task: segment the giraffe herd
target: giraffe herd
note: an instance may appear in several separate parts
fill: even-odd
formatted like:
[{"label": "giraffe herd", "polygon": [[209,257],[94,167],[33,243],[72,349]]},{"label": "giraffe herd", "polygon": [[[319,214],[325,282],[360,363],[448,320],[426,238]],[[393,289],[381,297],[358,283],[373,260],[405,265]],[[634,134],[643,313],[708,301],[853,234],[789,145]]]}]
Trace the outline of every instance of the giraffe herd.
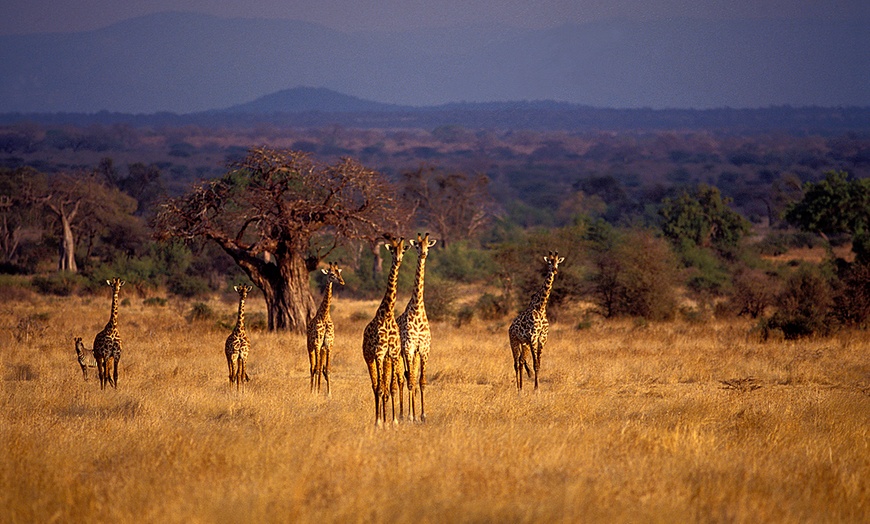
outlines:
[{"label": "giraffe herd", "polygon": [[[387,402],[390,401],[392,424],[404,417],[404,386],[408,391],[408,421],[426,421],[424,394],[431,341],[431,334],[424,304],[425,263],[430,249],[437,242],[426,233],[408,241],[385,235],[385,246],[391,254],[391,264],[383,299],[363,333],[362,350],[371,381],[375,411],[375,423],[379,426],[387,422]],[[529,304],[511,323],[508,332],[516,377],[517,391],[522,392],[524,370],[530,379],[534,371],[534,388],[538,389],[541,354],[548,337],[549,327],[546,310],[558,267],[565,259],[550,251],[543,259],[547,266],[547,274],[541,287],[531,298]],[[322,378],[326,386],[326,395],[331,396],[329,377],[330,354],[335,336],[335,329],[330,314],[333,284],[345,285],[337,263],[329,263],[329,268],[320,270],[326,275],[326,286],[321,304],[307,325],[307,346],[310,364],[310,391],[320,394]],[[118,386],[118,367],[121,355],[121,339],[118,329],[119,291],[125,282],[118,278],[105,281],[113,290],[110,318],[104,329],[96,335],[92,351],[102,389]],[[241,283],[233,288],[240,295],[237,321],[225,344],[225,348],[230,384],[239,389],[251,379],[245,372],[250,346],[244,323],[245,300],[252,287]],[[413,292],[404,312],[397,318],[394,313],[399,269],[405,253],[411,247],[415,248],[417,259]],[[75,337],[75,349],[84,379],[88,379],[88,350],[84,347],[81,337]],[[420,397],[418,418],[417,411],[417,392]],[[399,401],[398,414],[396,408],[397,396]]]}]

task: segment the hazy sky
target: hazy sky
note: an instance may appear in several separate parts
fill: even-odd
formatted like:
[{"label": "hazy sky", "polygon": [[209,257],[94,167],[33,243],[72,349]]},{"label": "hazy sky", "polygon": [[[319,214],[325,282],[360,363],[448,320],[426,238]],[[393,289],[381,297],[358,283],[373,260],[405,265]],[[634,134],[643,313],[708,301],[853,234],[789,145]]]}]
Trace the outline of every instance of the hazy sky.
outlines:
[{"label": "hazy sky", "polygon": [[450,26],[464,22],[508,25],[518,27],[540,28],[572,23],[582,23],[604,18],[625,17],[636,19],[650,19],[684,17],[717,19],[734,18],[781,18],[846,19],[870,16],[870,0],[525,0],[80,0],[3,0],[0,6],[0,35],[43,32],[66,32],[96,29],[125,19],[161,11],[190,11],[228,17],[295,19],[318,23],[343,31]]}]

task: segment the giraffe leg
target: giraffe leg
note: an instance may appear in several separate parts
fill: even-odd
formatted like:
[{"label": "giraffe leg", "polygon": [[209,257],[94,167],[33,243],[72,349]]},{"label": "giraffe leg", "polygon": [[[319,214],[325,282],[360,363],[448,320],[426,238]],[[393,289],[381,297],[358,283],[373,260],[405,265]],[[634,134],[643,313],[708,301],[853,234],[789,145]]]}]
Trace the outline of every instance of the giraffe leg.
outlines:
[{"label": "giraffe leg", "polygon": [[388,373],[389,385],[389,389],[388,393],[390,397],[392,413],[392,424],[398,424],[396,405],[396,398],[398,391],[398,386],[397,379],[398,375],[397,371],[398,365],[398,358],[389,358]]},{"label": "giraffe leg", "polygon": [[119,368],[120,355],[118,355],[113,358],[113,376],[112,383],[113,387],[117,389],[118,381],[118,366]]},{"label": "giraffe leg", "polygon": [[426,419],[424,399],[424,393],[425,387],[427,383],[426,378],[426,368],[428,357],[426,356],[419,356],[420,368],[419,382],[420,400],[420,421],[425,423]]},{"label": "giraffe leg", "polygon": [[379,388],[380,374],[379,367],[376,360],[373,360],[367,363],[367,364],[372,384],[372,389],[374,397],[375,411],[375,422],[376,426],[380,426],[380,386]]},{"label": "giraffe leg", "polygon": [[226,355],[228,367],[228,371],[229,381],[232,386],[235,376],[234,361],[231,353],[227,353]]},{"label": "giraffe leg", "polygon": [[240,357],[239,359],[237,371],[237,389],[243,388],[244,378],[247,376],[246,371],[246,360]]},{"label": "giraffe leg", "polygon": [[331,397],[331,392],[329,380],[330,356],[331,351],[331,347],[327,346],[324,351],[322,360],[323,362],[322,370],[322,374],[326,384],[326,393],[327,397]]},{"label": "giraffe leg", "polygon": [[534,373],[535,390],[538,391],[538,375],[540,364],[541,347],[539,347],[532,350],[533,365]]},{"label": "giraffe leg", "polygon": [[[397,386],[399,402],[399,419],[404,420],[405,416],[404,411],[404,387],[406,382],[407,364],[403,357],[399,359],[396,359],[394,363],[393,384],[393,394],[395,394],[396,386]],[[399,370],[398,362],[402,362],[402,368]],[[408,384],[409,390],[410,392],[410,384]],[[409,405],[409,414],[410,412],[410,403]]]}]

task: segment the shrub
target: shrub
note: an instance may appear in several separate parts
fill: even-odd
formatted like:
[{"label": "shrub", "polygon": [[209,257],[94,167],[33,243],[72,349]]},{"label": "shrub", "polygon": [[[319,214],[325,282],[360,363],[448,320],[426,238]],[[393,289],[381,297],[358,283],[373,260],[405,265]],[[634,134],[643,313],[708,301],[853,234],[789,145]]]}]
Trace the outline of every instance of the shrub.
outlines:
[{"label": "shrub", "polygon": [[676,298],[674,291],[677,273],[676,260],[667,242],[644,231],[612,232],[612,237],[604,241],[599,239],[594,246],[594,259],[595,269],[590,278],[592,297],[602,315],[608,318],[619,316],[632,316],[656,320],[671,318],[676,310]]},{"label": "shrub", "polygon": [[483,320],[497,320],[504,317],[509,311],[509,306],[508,301],[504,296],[498,297],[490,293],[484,293],[477,301],[475,308],[479,317]]},{"label": "shrub", "polygon": [[754,319],[763,315],[767,309],[773,305],[780,287],[777,279],[761,269],[748,268],[736,272],[733,277],[732,292],[728,302],[731,310],[739,316],[748,315]]},{"label": "shrub", "polygon": [[211,320],[215,320],[215,314],[212,308],[203,302],[195,302],[185,318],[190,322]]},{"label": "shrub", "polygon": [[206,294],[210,291],[208,283],[205,279],[195,276],[184,274],[179,275],[175,275],[167,281],[167,288],[170,293],[186,298],[192,298]]},{"label": "shrub", "polygon": [[842,324],[855,327],[866,328],[870,322],[870,264],[856,264],[851,265],[845,270],[833,302],[833,312],[838,321]]},{"label": "shrub", "polygon": [[33,278],[32,284],[40,293],[46,295],[69,296],[73,294],[86,284],[86,279],[83,277],[74,273],[64,272],[59,272],[46,276],[37,276]]},{"label": "shrub", "polygon": [[763,336],[768,339],[772,331],[781,331],[785,339],[794,339],[818,335],[827,335],[833,330],[831,308],[833,301],[831,284],[816,270],[806,267],[802,267],[787,280],[783,290],[777,297],[776,302],[778,309],[770,318],[763,322]]},{"label": "shrub", "polygon": [[433,278],[427,278],[425,294],[425,306],[428,318],[433,321],[442,321],[451,317],[454,313],[454,303],[458,297],[458,293],[455,287],[452,283]]}]

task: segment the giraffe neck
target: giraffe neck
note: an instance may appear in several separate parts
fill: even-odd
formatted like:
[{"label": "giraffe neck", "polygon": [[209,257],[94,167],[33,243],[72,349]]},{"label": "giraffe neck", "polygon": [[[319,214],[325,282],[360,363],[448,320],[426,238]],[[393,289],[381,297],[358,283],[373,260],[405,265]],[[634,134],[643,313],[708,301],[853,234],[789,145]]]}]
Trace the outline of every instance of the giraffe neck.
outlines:
[{"label": "giraffe neck", "polygon": [[553,271],[549,271],[546,279],[542,287],[532,298],[529,309],[538,311],[545,312],[554,280],[555,274]]},{"label": "giraffe neck", "polygon": [[119,294],[116,289],[113,293],[110,318],[107,324],[106,329],[111,330],[115,329],[117,325],[119,306]]},{"label": "giraffe neck", "polygon": [[238,313],[237,324],[235,328],[235,331],[239,332],[244,330],[244,300],[242,297],[240,300]]},{"label": "giraffe neck", "polygon": [[386,292],[378,311],[378,315],[382,318],[387,314],[392,314],[395,307],[398,271],[400,263],[398,259],[394,258],[389,273]]},{"label": "giraffe neck", "polygon": [[325,317],[329,315],[330,306],[332,295],[332,281],[328,281],[322,302],[316,314],[316,317],[321,318]]},{"label": "giraffe neck", "polygon": [[424,287],[425,265],[426,257],[421,254],[418,259],[415,276],[415,285],[413,294],[408,306],[413,305],[420,307],[424,304]]}]

